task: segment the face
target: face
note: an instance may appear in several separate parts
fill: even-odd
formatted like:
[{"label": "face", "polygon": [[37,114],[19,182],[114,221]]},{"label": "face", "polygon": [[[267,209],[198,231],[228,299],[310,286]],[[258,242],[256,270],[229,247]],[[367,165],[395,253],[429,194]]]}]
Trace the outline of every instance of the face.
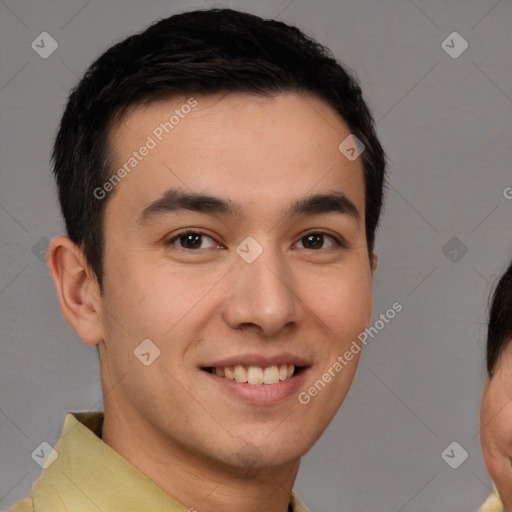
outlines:
[{"label": "face", "polygon": [[497,488],[506,511],[512,510],[512,366],[512,343],[509,342],[503,351],[498,361],[493,378],[486,382],[481,400],[480,423],[480,439],[484,458],[487,469]]},{"label": "face", "polygon": [[[126,427],[148,431],[156,442],[192,459],[214,462],[233,468],[263,468],[289,463],[303,455],[326,428],[347,394],[358,364],[359,352],[339,370],[336,364],[371,320],[371,269],[365,234],[365,190],[361,160],[349,161],[337,147],[351,133],[345,123],[328,105],[316,98],[289,93],[266,98],[234,93],[161,101],[131,110],[110,135],[116,170],[133,159],[107,199],[104,222],[104,294],[100,302],[103,339],[100,343],[101,374],[105,391],[105,416],[112,410]],[[177,110],[172,129],[161,126]],[[141,361],[134,353],[144,353]]]}]

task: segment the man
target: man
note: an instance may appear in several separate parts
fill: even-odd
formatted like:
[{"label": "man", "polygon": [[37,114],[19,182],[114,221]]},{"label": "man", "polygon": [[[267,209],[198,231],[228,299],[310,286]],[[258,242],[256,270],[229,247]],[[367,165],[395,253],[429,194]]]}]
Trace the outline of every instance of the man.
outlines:
[{"label": "man", "polygon": [[498,491],[491,496],[482,508],[480,512],[510,512],[512,508],[512,346],[510,342],[512,338],[512,261],[508,268],[499,281],[493,294],[489,318],[487,342],[487,377],[481,401],[480,428],[480,437],[485,463],[488,471],[496,485]]},{"label": "man", "polygon": [[302,456],[307,452],[332,420],[350,388],[361,350],[361,335],[371,320],[372,276],[376,266],[374,243],[382,205],[386,160],[358,85],[328,51],[292,26],[227,9],[211,9],[172,16],[112,47],[93,64],[70,97],[54,147],[53,162],[67,235],[53,238],[46,256],[64,317],[85,343],[98,346],[105,411],[67,414],[61,435],[29,497],[16,505],[11,511],[128,510],[281,512],[306,510],[292,490]]}]

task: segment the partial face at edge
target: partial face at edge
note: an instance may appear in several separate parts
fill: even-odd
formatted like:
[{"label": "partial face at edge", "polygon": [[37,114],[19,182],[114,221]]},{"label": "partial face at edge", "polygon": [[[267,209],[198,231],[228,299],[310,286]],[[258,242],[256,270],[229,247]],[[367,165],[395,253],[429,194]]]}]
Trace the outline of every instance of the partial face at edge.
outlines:
[{"label": "partial face at edge", "polygon": [[484,459],[487,469],[497,488],[506,511],[512,510],[512,344],[510,340],[503,350],[496,364],[495,371],[492,379],[487,379],[481,399],[480,420],[480,440]]},{"label": "partial face at edge", "polygon": [[[350,132],[344,121],[326,104],[317,98],[287,93],[270,98],[232,94],[194,97],[198,104],[183,110],[188,98],[161,101],[132,110],[110,136],[119,169],[138,151],[138,163],[118,182],[105,210],[104,293],[101,318],[104,334],[101,367],[104,390],[112,388],[105,399],[105,411],[114,406],[128,424],[152,433],[155,440],[192,457],[209,459],[234,468],[248,465],[245,447],[251,445],[250,465],[268,467],[293,461],[305,453],[328,425],[348,393],[358,362],[358,354],[305,405],[298,400],[298,394],[314,385],[369,324],[371,316],[371,272],[365,234],[365,190],[361,160],[349,161],[337,148]],[[240,384],[207,371],[211,366],[232,366],[238,363],[260,367],[291,363],[303,367],[296,375],[277,384]],[[148,206],[158,200],[171,188],[187,194],[204,194],[237,204],[236,211],[201,212],[184,209],[168,211],[161,205],[148,212]],[[317,194],[345,195],[345,212],[340,214],[339,203],[329,211],[290,213],[288,208],[296,201]],[[133,352],[147,338],[161,351],[159,357],[146,367]],[[178,109],[179,121],[168,131],[156,129]],[[148,137],[156,144],[141,157],[140,146],[151,146]],[[179,237],[185,229],[194,233]]]}]

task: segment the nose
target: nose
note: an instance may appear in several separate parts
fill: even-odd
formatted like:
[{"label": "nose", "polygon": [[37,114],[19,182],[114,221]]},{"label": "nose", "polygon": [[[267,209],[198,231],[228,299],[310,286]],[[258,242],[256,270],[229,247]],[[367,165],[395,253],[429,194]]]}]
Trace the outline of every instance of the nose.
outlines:
[{"label": "nose", "polygon": [[260,331],[260,335],[267,337],[276,336],[282,330],[296,328],[301,322],[303,315],[303,308],[294,279],[292,271],[282,255],[278,251],[266,248],[254,262],[249,263],[240,257],[235,258],[235,266],[229,274],[228,295],[224,303],[223,316],[227,324],[234,329],[255,329]]}]

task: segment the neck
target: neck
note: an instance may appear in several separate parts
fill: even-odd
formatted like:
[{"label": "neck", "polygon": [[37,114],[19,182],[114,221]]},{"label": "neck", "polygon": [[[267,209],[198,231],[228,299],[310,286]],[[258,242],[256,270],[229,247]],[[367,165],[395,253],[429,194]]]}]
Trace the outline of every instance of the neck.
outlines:
[{"label": "neck", "polygon": [[196,453],[166,437],[160,432],[155,432],[148,423],[115,407],[106,400],[102,439],[108,445],[145,474],[164,491],[185,506],[192,512],[196,510],[203,512],[238,512],[242,509],[246,512],[287,512],[293,484],[299,468],[300,458],[280,466],[254,469],[244,469],[230,466],[209,458],[205,455]]}]

